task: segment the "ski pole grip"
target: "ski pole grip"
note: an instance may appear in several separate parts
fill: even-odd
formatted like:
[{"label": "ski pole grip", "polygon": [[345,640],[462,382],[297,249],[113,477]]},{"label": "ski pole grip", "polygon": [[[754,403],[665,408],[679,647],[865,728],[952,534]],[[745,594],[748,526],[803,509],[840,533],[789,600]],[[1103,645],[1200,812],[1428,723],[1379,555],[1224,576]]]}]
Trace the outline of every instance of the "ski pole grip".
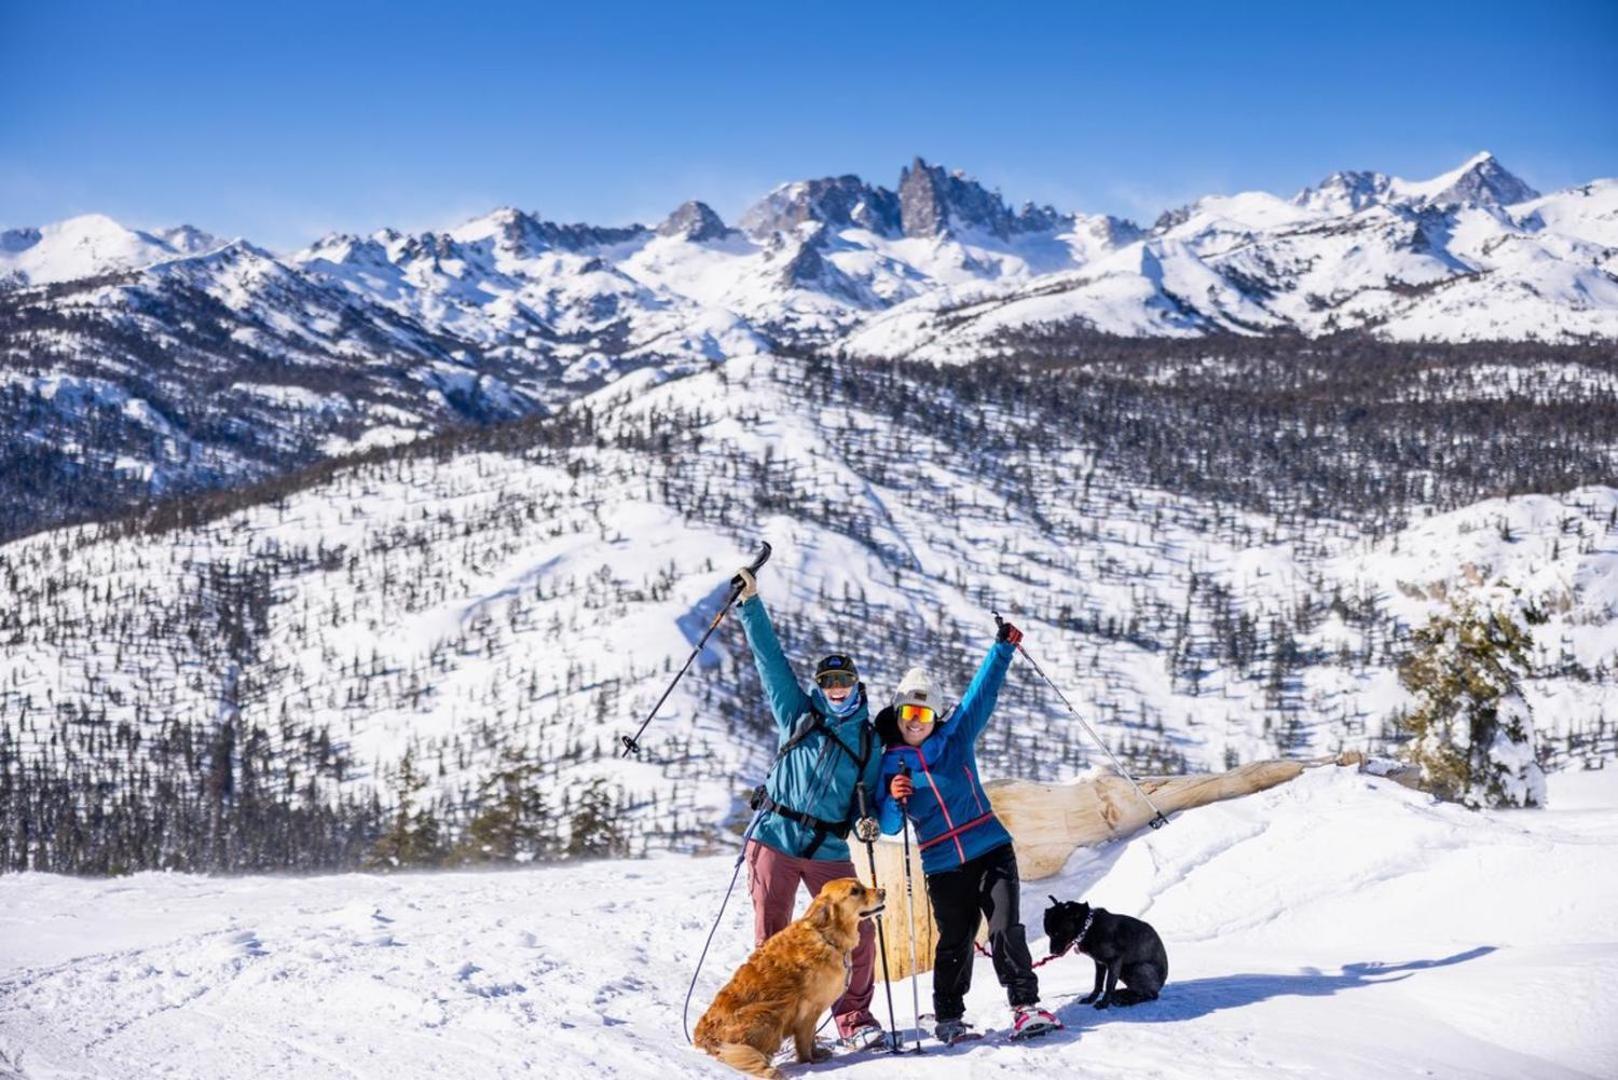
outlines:
[{"label": "ski pole grip", "polygon": [[[749,573],[755,575],[768,561],[772,553],[772,546],[767,542],[761,542],[761,549],[756,559],[745,568]],[[740,591],[744,585],[741,576],[731,578],[731,584],[736,590]]]}]

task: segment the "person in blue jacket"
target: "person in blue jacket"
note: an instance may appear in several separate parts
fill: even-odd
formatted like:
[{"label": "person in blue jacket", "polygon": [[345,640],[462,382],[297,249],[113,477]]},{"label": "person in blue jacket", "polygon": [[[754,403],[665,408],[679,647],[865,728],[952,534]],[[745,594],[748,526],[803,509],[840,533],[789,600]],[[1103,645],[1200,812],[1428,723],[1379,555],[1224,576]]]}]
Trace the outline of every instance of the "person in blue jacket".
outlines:
[{"label": "person in blue jacket", "polygon": [[[857,876],[847,839],[863,810],[875,809],[882,756],[870,720],[865,687],[850,656],[831,654],[818,662],[813,686],[806,691],[792,671],[749,570],[738,573],[742,586],[739,614],[760,675],[778,736],[778,755],[762,790],[755,794],[755,809],[761,814],[745,852],[755,916],[756,945],[791,923],[800,884],[814,897],[829,880]],[[870,1010],[874,987],[874,932],[870,920],[862,920],[845,993],[831,1007],[843,1042],[861,1048],[883,1045],[885,1032]]]},{"label": "person in blue jacket", "polygon": [[956,708],[941,717],[941,701],[926,670],[913,666],[900,683],[894,704],[882,710],[875,724],[884,745],[878,813],[883,833],[899,833],[908,817],[914,828],[938,933],[933,978],[935,1037],[948,1044],[973,1035],[964,1018],[964,999],[972,980],[974,943],[980,919],[987,919],[994,968],[1013,1010],[1013,1037],[1024,1037],[1062,1026],[1052,1014],[1038,1007],[1039,989],[1020,916],[1020,879],[1011,837],[992,810],[978,774],[974,747],[989,720],[1022,632],[1007,622]]}]

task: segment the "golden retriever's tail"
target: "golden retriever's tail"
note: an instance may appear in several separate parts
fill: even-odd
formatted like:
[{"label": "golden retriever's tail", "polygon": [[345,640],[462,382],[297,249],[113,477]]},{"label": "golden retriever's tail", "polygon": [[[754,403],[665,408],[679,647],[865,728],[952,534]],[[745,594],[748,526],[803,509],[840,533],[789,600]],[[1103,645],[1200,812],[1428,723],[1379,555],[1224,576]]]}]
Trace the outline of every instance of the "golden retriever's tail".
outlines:
[{"label": "golden retriever's tail", "polygon": [[712,1052],[720,1061],[744,1073],[756,1076],[774,1078],[780,1076],[779,1071],[774,1068],[769,1058],[753,1046],[743,1043],[728,1042],[719,1044]]}]

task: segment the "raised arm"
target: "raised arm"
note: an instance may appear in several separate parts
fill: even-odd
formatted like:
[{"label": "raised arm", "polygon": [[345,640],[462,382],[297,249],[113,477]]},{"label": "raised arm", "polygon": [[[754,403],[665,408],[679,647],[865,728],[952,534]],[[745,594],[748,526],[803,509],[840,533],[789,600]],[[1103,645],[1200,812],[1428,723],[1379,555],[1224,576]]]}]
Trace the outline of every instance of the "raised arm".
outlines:
[{"label": "raised arm", "polygon": [[739,615],[760,676],[773,717],[782,734],[789,733],[797,720],[810,706],[810,699],[801,686],[787,661],[762,600],[755,594],[744,599],[739,606]]},{"label": "raised arm", "polygon": [[959,704],[951,721],[950,739],[963,741],[968,745],[974,744],[992,715],[996,705],[999,692],[1015,652],[1015,646],[1011,641],[997,640],[983,661]]}]

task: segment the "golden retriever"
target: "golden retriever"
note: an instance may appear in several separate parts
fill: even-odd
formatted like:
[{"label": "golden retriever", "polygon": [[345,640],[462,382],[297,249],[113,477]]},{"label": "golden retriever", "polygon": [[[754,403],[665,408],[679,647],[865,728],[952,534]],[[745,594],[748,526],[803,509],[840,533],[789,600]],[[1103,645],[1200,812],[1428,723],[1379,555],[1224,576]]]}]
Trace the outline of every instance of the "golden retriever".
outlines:
[{"label": "golden retriever", "polygon": [[761,944],[715,998],[696,1026],[694,1045],[743,1073],[773,1079],[781,1075],[770,1062],[788,1034],[793,1036],[798,1063],[825,1059],[815,1055],[814,1036],[817,1019],[845,991],[852,952],[859,939],[859,920],[879,913],[885,900],[884,890],[867,888],[857,878],[840,878],[826,883],[803,916]]}]

